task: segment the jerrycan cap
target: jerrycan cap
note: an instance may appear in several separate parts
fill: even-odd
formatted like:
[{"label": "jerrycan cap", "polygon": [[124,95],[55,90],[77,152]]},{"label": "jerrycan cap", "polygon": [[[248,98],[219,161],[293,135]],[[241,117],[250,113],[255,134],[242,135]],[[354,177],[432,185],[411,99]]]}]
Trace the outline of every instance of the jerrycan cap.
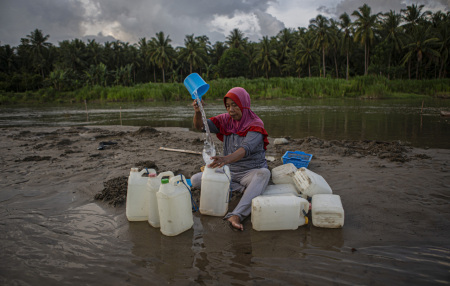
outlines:
[{"label": "jerrycan cap", "polygon": [[156,174],[154,173],[150,173],[149,172],[148,177],[156,177]]},{"label": "jerrycan cap", "polygon": [[165,184],[169,183],[169,179],[168,178],[164,178],[162,179],[161,180],[161,184]]}]

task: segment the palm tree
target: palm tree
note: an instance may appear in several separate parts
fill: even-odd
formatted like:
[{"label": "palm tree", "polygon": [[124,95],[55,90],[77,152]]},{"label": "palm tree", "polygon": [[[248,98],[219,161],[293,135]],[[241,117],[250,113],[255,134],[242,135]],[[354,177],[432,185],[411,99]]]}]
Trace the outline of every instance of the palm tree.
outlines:
[{"label": "palm tree", "polygon": [[405,8],[400,11],[404,14],[403,19],[406,23],[405,28],[409,31],[424,21],[431,13],[430,11],[426,11],[422,12],[424,5],[420,5],[420,6],[412,4],[411,6],[407,6],[406,10]]},{"label": "palm tree", "polygon": [[[310,78],[311,76],[311,64],[315,61],[318,56],[317,51],[314,47],[314,39],[311,33],[309,33],[305,35],[298,41],[295,53],[296,62],[298,65],[302,65],[306,64],[308,67],[308,74]],[[301,69],[302,68],[299,68],[299,73]],[[299,76],[300,78],[300,73]]]},{"label": "palm tree", "polygon": [[439,38],[440,46],[439,50],[440,54],[440,59],[439,78],[446,78],[446,67],[449,66],[448,62],[449,58],[450,40],[450,20],[449,13],[445,14],[437,12],[441,14],[436,17],[441,20],[435,19],[436,23],[437,37]]},{"label": "palm tree", "polygon": [[326,51],[330,44],[332,36],[330,33],[329,20],[325,17],[319,14],[315,19],[310,20],[309,29],[315,32],[314,48],[320,48],[322,52],[323,70],[323,76],[326,77],[326,70],[325,57]]},{"label": "palm tree", "polygon": [[243,32],[242,32],[237,28],[236,28],[231,31],[229,36],[226,37],[227,41],[225,42],[228,44],[230,48],[235,48],[243,50],[248,40],[248,38],[244,36]]},{"label": "palm tree", "polygon": [[[289,57],[289,54],[292,48],[292,44],[294,37],[291,30],[287,28],[285,28],[279,32],[277,36],[279,49],[279,58],[280,66],[282,67],[286,67],[287,61]],[[281,70],[281,74],[283,74],[283,70]]]},{"label": "palm tree", "polygon": [[379,25],[379,21],[378,18],[380,13],[375,14],[371,14],[371,8],[366,4],[362,5],[364,6],[359,7],[359,11],[355,11],[351,14],[357,18],[354,23],[356,28],[355,33],[355,41],[360,43],[364,45],[365,57],[365,75],[368,75],[368,70],[370,54],[370,47],[375,37],[375,32]]},{"label": "palm tree", "polygon": [[84,69],[87,68],[87,53],[86,46],[84,42],[78,39],[75,39],[71,41],[65,40],[59,43],[60,57],[60,63],[62,69],[70,69],[78,73],[79,75],[83,73]]},{"label": "palm tree", "polygon": [[213,65],[217,65],[219,63],[220,59],[225,51],[226,51],[228,47],[227,46],[225,43],[218,41],[213,45],[211,53],[211,62]]},{"label": "palm tree", "polygon": [[12,73],[16,68],[16,59],[15,48],[10,46],[11,45],[7,45],[3,46],[0,46],[0,71],[1,71],[9,75],[13,74]]},{"label": "palm tree", "polygon": [[156,37],[152,38],[153,45],[152,48],[152,54],[151,58],[155,63],[162,71],[163,83],[165,83],[165,69],[171,66],[174,60],[175,52],[173,48],[170,44],[171,40],[168,35],[166,38],[163,31],[156,33]]},{"label": "palm tree", "polygon": [[258,71],[258,65],[257,61],[258,56],[259,46],[257,43],[252,42],[247,45],[245,53],[248,59],[250,72],[251,72],[251,77],[255,77]]},{"label": "palm tree", "polygon": [[150,62],[149,57],[150,59],[149,43],[145,37],[144,38],[140,38],[137,43],[138,53],[138,57],[141,64],[141,71],[143,72],[144,76],[144,81],[148,81],[148,77],[147,73]]},{"label": "palm tree", "polygon": [[207,58],[205,46],[196,41],[193,34],[191,35],[186,35],[184,42],[186,47],[181,47],[179,55],[180,59],[181,59],[189,63],[190,74],[193,72],[193,68],[197,68],[201,66],[206,66],[206,56]]},{"label": "palm tree", "polygon": [[102,46],[98,43],[94,40],[88,40],[88,43],[86,47],[88,52],[89,60],[89,61],[95,63],[93,64],[97,65],[104,62],[104,54],[102,50]]},{"label": "palm tree", "polygon": [[409,44],[406,45],[405,48],[407,52],[402,60],[403,66],[412,59],[416,59],[416,79],[420,78],[419,77],[419,68],[422,64],[424,56],[436,57],[440,56],[438,49],[439,49],[439,39],[433,36],[431,29],[432,29],[432,26],[424,27],[426,26],[418,26],[418,28],[413,30],[412,35],[408,35],[409,40]]},{"label": "palm tree", "polygon": [[382,30],[385,34],[384,36],[384,40],[388,45],[390,49],[388,61],[388,80],[390,77],[390,72],[389,74],[390,69],[391,61],[393,53],[401,50],[403,43],[401,38],[403,34],[403,28],[399,25],[401,25],[401,15],[396,13],[390,9],[390,12],[384,14],[385,19],[382,24]]},{"label": "palm tree", "polygon": [[331,34],[330,41],[330,47],[333,54],[334,61],[335,65],[336,78],[339,78],[339,73],[337,56],[339,48],[339,43],[340,31],[338,27],[338,23],[335,19],[330,19],[330,36]]},{"label": "palm tree", "polygon": [[47,59],[47,55],[48,49],[53,45],[47,41],[50,36],[46,35],[44,36],[41,30],[35,29],[31,34],[26,36],[28,41],[28,48],[31,53],[33,65],[36,70],[40,72],[41,76],[44,78],[44,70],[46,63]]},{"label": "palm tree", "polygon": [[278,66],[279,64],[278,60],[277,59],[277,51],[274,49],[272,49],[269,38],[266,36],[264,36],[261,43],[260,42],[260,47],[257,54],[256,61],[260,66],[261,70],[264,70],[267,80],[269,77],[269,73],[272,67],[272,65]]},{"label": "palm tree", "polygon": [[340,38],[341,38],[341,53],[345,53],[346,59],[346,80],[348,80],[349,76],[349,53],[352,47],[353,37],[353,32],[351,19],[347,13],[343,13],[340,17],[339,19],[341,20],[339,24],[340,25],[342,34]]}]

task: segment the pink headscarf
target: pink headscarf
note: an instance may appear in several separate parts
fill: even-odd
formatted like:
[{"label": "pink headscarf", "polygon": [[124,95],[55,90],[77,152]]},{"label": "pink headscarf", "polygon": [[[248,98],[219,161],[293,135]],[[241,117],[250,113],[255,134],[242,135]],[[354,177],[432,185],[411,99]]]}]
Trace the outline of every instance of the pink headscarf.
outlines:
[{"label": "pink headscarf", "polygon": [[250,96],[244,88],[238,87],[233,87],[224,97],[224,105],[227,98],[231,98],[239,107],[242,113],[242,117],[239,121],[235,120],[227,113],[221,114],[214,117],[210,118],[219,130],[221,132],[216,134],[219,140],[223,141],[223,135],[237,134],[240,136],[245,136],[250,131],[262,133],[264,137],[264,149],[269,143],[267,138],[268,134],[264,128],[264,123],[250,108]]}]

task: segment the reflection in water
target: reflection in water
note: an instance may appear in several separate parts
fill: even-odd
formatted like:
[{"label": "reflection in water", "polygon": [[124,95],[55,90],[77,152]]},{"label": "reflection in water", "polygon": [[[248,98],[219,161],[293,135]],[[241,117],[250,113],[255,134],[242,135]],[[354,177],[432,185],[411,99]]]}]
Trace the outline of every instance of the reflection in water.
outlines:
[{"label": "reflection in water", "polygon": [[450,249],[442,246],[393,245],[375,246],[365,245],[353,250],[351,241],[344,241],[343,234],[347,229],[323,229],[308,225],[293,231],[259,232],[251,229],[251,224],[247,224],[244,232],[232,232],[220,217],[203,216],[195,212],[193,228],[175,237],[166,237],[146,222],[127,222],[124,209],[114,209],[76,198],[65,192],[51,193],[46,196],[42,194],[37,197],[7,198],[0,195],[2,206],[0,213],[0,241],[2,248],[0,259],[0,281],[2,285],[17,284],[38,284],[53,285],[62,282],[66,285],[94,284],[107,285],[126,284],[130,285],[173,284],[182,285],[215,284],[231,285],[316,284],[370,284],[387,285],[432,284],[447,283],[450,260]]},{"label": "reflection in water", "polygon": [[314,247],[317,247],[322,249],[333,250],[340,249],[344,246],[344,242],[343,229],[334,229],[320,228],[309,225],[308,227],[308,232],[309,244]]}]

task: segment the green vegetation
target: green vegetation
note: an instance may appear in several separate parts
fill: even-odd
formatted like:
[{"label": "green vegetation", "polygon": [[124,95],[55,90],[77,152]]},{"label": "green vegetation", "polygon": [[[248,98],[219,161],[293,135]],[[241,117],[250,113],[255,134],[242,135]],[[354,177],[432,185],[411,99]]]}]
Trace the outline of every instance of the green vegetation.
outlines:
[{"label": "green vegetation", "polygon": [[[232,86],[242,86],[251,94],[252,99],[308,98],[372,98],[381,99],[401,97],[416,97],[430,96],[435,97],[439,96],[448,97],[450,93],[450,79],[411,80],[389,80],[385,77],[369,76],[358,76],[349,80],[324,78],[269,78],[247,79],[242,77],[213,80],[209,81],[210,89],[207,93],[205,99],[210,100],[221,99]],[[34,92],[17,93],[2,95],[0,99],[0,104],[50,102],[71,103],[87,101],[100,102],[184,101],[191,100],[188,92],[182,83],[149,83],[145,84],[138,84],[132,87],[117,86],[105,87],[96,85],[92,87],[87,86],[75,91],[58,91],[52,87]]]},{"label": "green vegetation", "polygon": [[369,6],[365,4],[352,13],[354,21],[345,13],[335,20],[319,15],[311,20],[308,28],[284,29],[274,37],[264,36],[260,42],[250,42],[239,29],[234,29],[224,41],[211,44],[207,36],[186,35],[183,47],[172,47],[170,36],[161,31],[149,40],[142,38],[135,45],[118,41],[100,44],[94,40],[82,41],[78,39],[62,41],[56,46],[48,42],[50,36],[37,29],[22,39],[20,46],[0,45],[0,104],[31,101],[46,102],[92,100],[105,101],[182,100],[186,92],[182,84],[185,77],[195,71],[213,86],[208,96],[220,98],[231,87],[239,85],[244,87],[256,98],[308,97],[356,97],[379,98],[417,95],[448,96],[449,90],[448,78],[450,37],[450,13],[423,11],[423,5],[411,5],[398,13],[394,11],[373,14]]}]

